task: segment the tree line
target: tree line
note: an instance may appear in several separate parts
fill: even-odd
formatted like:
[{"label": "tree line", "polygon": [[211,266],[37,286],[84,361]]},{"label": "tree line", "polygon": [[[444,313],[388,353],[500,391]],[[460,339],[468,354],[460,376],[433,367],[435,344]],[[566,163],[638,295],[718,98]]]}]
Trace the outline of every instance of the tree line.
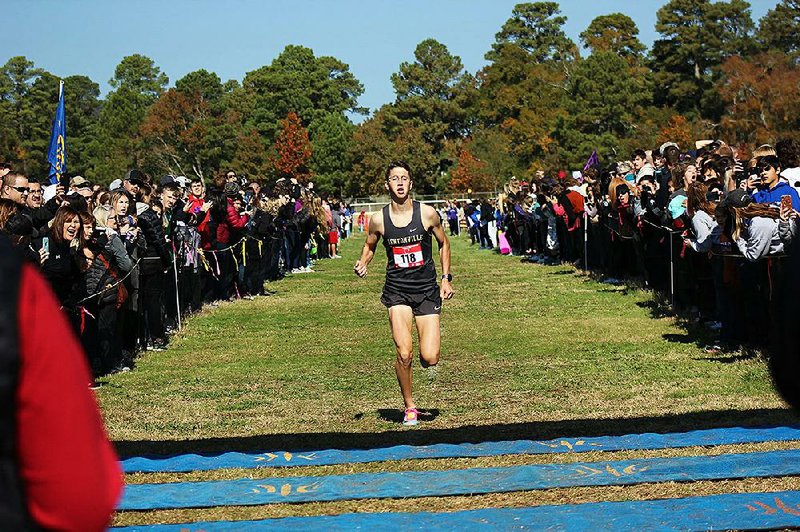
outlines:
[{"label": "tree line", "polygon": [[[405,158],[417,172],[416,187],[421,193],[493,189],[513,175],[524,178],[539,170],[580,169],[594,148],[605,160],[627,158],[634,148],[652,148],[669,139],[687,147],[696,138],[721,138],[743,149],[800,133],[800,0],[781,0],[755,24],[747,1],[670,0],[657,11],[657,38],[649,50],[639,39],[637,24],[624,13],[597,16],[574,43],[564,32],[565,19],[556,2],[518,3],[485,55],[488,64],[473,75],[443,44],[432,38],[417,44],[412,60],[402,63],[391,77],[396,99],[371,112],[357,104],[364,88],[345,63],[331,56],[318,56],[308,47],[288,45],[270,64],[247,73],[242,80],[222,81],[218,75],[201,68],[170,84],[168,76],[149,58],[136,54],[123,58],[109,81],[111,90],[101,99],[99,85],[85,75],[65,77],[68,170],[104,183],[123,176],[128,168],[138,168],[155,176],[165,174],[210,177],[224,167],[267,180],[290,177],[313,182],[320,192],[354,197],[380,191],[382,169],[388,159]],[[46,153],[60,79],[21,56],[11,58],[0,70],[0,158],[33,178],[47,176]]]}]

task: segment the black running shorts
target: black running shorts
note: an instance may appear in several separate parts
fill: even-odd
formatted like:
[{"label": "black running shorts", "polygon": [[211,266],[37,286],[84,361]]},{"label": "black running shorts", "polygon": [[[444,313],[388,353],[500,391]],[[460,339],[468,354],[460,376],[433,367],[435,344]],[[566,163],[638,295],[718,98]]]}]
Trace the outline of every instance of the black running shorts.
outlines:
[{"label": "black running shorts", "polygon": [[405,305],[411,307],[414,316],[420,316],[437,314],[441,314],[442,301],[438,285],[436,288],[424,293],[406,294],[384,289],[381,298],[381,303],[388,308],[399,305]]}]

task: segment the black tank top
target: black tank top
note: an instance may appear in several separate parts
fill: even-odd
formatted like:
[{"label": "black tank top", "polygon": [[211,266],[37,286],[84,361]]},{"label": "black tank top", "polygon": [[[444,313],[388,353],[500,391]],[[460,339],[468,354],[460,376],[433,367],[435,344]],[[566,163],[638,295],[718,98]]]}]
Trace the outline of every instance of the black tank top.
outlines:
[{"label": "black tank top", "polygon": [[390,205],[385,206],[382,211],[384,228],[383,241],[388,260],[384,290],[406,293],[425,293],[437,287],[435,264],[432,255],[431,230],[426,231],[421,218],[421,207],[419,201],[412,201],[413,208],[411,221],[407,226],[398,228],[392,222],[389,211]]}]

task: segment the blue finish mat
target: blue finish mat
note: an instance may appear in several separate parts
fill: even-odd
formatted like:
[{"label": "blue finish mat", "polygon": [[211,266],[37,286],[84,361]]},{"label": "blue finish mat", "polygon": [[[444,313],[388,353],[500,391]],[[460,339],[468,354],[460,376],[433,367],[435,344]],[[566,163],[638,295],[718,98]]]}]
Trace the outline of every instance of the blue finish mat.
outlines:
[{"label": "blue finish mat", "polygon": [[249,453],[231,452],[207,456],[192,454],[168,457],[134,457],[122,460],[124,473],[143,472],[181,472],[211,470],[227,468],[287,467],[315,465],[331,465],[347,463],[362,463],[394,460],[494,456],[512,454],[538,454],[601,451],[638,450],[753,443],[768,441],[789,441],[800,440],[800,427],[742,428],[731,428],[700,430],[683,433],[658,434],[654,433],[535,441],[530,440],[455,444],[438,444],[427,446],[412,446],[406,445],[364,450],[328,450],[304,452],[275,451],[262,453]]},{"label": "blue finish mat", "polygon": [[792,475],[800,475],[800,449],[770,452],[691,457],[637,459],[633,460],[560,464],[542,464],[521,466],[439,471],[421,471],[235,480],[128,485],[118,509],[123,510],[167,509],[365,499],[463,495],[522,491],[565,487],[623,485],[654,482],[711,480]]},{"label": "blue finish mat", "polygon": [[182,532],[253,530],[257,531],[288,530],[332,531],[357,529],[394,531],[407,529],[442,530],[496,529],[616,530],[646,530],[650,531],[740,529],[772,529],[800,527],[800,490],[774,493],[751,493],[719,495],[678,499],[592,503],[522,508],[487,509],[439,513],[382,513],[346,514],[334,516],[302,517],[233,522],[206,522],[189,524],[137,526],[114,529],[127,531]]}]

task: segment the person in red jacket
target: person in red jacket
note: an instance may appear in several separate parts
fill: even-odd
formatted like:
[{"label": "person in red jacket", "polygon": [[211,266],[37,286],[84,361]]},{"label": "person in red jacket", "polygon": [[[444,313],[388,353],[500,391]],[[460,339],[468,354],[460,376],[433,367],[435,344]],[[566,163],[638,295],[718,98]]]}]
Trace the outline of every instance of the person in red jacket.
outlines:
[{"label": "person in red jacket", "polygon": [[239,241],[249,220],[249,215],[238,210],[234,204],[235,199],[241,199],[240,194],[240,187],[235,183],[226,183],[224,192],[227,199],[223,218],[221,215],[217,225],[216,242],[220,245],[226,247]]},{"label": "person in red jacket", "polygon": [[234,200],[241,199],[240,188],[236,182],[225,183],[224,192],[224,198],[220,196],[221,201],[216,201],[216,196],[211,212],[210,230],[212,231],[213,242],[209,260],[212,268],[217,272],[213,285],[214,298],[218,300],[228,300],[234,293],[234,282],[237,276],[236,265],[242,263],[241,255],[233,256],[241,253],[241,246],[237,244],[244,235],[244,230],[250,218],[248,214],[238,211]]},{"label": "person in red jacket", "polygon": [[[44,529],[84,531],[101,531],[108,526],[122,490],[123,479],[117,456],[107,437],[95,397],[88,388],[91,378],[85,355],[47,283],[32,265],[15,266],[12,261],[17,260],[4,239],[0,244],[3,257],[1,266],[4,274],[0,295],[6,309],[13,309],[16,295],[16,339],[11,339],[9,328],[4,329],[3,346],[15,346],[18,371],[14,396],[15,464],[28,521]],[[12,519],[11,514],[2,512],[4,501],[0,501],[0,529],[7,529],[2,521]],[[19,282],[16,294],[6,288],[10,277],[16,277]],[[47,334],[30,324],[46,325]],[[3,356],[5,360],[10,360],[7,349]]]},{"label": "person in red jacket", "polygon": [[197,215],[198,219],[201,218],[201,211],[205,213],[208,209],[207,206],[204,210],[205,200],[205,187],[202,180],[200,178],[196,178],[191,181],[190,192],[186,200],[184,207],[184,211],[188,213]]}]

